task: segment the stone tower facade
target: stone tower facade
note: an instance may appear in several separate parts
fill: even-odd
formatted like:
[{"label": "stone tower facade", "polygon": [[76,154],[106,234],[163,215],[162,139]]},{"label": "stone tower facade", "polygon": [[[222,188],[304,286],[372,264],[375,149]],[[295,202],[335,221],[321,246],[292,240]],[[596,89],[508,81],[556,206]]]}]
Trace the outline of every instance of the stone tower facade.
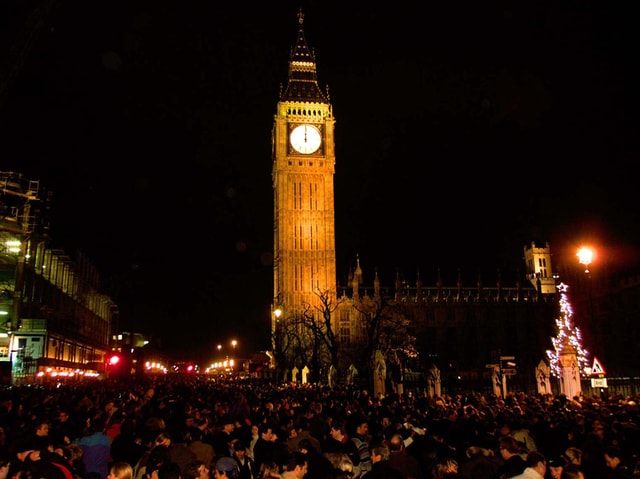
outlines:
[{"label": "stone tower facade", "polygon": [[303,15],[301,11],[298,15],[298,26],[296,42],[290,56],[287,85],[280,92],[272,133],[272,182],[274,194],[274,285],[272,334],[279,321],[289,321],[303,314],[314,314],[318,307],[319,293],[334,299],[336,294],[336,263],[334,195],[335,150],[334,145],[334,119],[328,91],[322,91],[318,84],[314,52],[308,47],[303,27]]},{"label": "stone tower facade", "polygon": [[533,241],[530,247],[525,245],[524,250],[524,254],[527,278],[535,289],[543,294],[556,294],[556,282],[552,268],[552,260],[550,247],[548,242],[542,247],[537,246]]}]

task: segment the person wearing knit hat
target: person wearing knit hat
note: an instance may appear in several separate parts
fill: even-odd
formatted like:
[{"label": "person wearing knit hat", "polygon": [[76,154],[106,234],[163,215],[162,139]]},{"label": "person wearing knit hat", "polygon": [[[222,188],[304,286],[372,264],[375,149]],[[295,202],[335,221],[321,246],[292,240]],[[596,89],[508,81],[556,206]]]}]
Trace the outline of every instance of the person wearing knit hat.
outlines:
[{"label": "person wearing knit hat", "polygon": [[215,464],[214,469],[215,477],[218,479],[222,478],[237,479],[239,478],[239,469],[236,460],[231,457],[223,456],[218,459]]}]

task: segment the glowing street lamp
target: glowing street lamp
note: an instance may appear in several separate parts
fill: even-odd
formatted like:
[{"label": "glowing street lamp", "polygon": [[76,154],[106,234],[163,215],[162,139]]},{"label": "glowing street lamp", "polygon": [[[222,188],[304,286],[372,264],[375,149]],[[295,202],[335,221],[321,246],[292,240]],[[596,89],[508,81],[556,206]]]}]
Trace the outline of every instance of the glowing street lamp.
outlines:
[{"label": "glowing street lamp", "polygon": [[276,336],[278,325],[279,320],[283,313],[283,311],[280,307],[276,307],[274,310],[272,306],[272,313],[271,322],[272,320],[271,329],[271,341],[272,345],[271,346],[274,352],[276,348]]},{"label": "glowing street lamp", "polygon": [[578,258],[580,263],[585,265],[585,273],[589,273],[589,266],[592,262],[594,258],[595,254],[591,248],[587,247],[581,247],[577,253]]},{"label": "glowing street lamp", "polygon": [[237,341],[235,339],[231,341],[231,344],[234,352],[235,354],[235,349],[237,345]]}]

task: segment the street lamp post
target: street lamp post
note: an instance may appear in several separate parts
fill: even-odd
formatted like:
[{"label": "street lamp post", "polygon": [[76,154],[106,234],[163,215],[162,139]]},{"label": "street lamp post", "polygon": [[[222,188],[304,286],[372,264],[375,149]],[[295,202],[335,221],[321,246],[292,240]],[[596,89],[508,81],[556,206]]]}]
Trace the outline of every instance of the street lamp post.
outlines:
[{"label": "street lamp post", "polygon": [[593,328],[594,318],[594,313],[592,295],[592,285],[591,272],[589,268],[595,257],[595,252],[592,248],[588,247],[581,247],[576,254],[579,260],[579,263],[585,265],[585,273],[587,277],[587,290],[589,306],[590,321]]},{"label": "street lamp post", "polygon": [[271,331],[272,347],[272,351],[276,351],[276,335],[278,327],[278,322],[283,312],[281,308],[278,307],[272,310],[272,326]]},{"label": "street lamp post", "polygon": [[587,247],[581,247],[576,254],[579,259],[579,263],[585,265],[585,273],[588,274],[590,273],[589,266],[593,261],[595,254],[591,248]]},{"label": "street lamp post", "polygon": [[282,359],[281,356],[281,347],[279,335],[280,327],[279,321],[283,314],[283,309],[279,306],[274,308],[272,305],[272,313],[271,317],[272,321],[271,330],[271,343],[272,351],[270,368],[277,378],[279,374],[278,370],[281,366]]}]

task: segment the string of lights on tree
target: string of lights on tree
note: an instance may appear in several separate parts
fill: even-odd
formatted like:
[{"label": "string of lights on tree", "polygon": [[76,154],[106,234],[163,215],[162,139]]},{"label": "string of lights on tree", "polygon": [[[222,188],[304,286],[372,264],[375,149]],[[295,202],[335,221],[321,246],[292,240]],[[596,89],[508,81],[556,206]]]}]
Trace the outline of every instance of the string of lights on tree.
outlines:
[{"label": "string of lights on tree", "polygon": [[547,355],[550,361],[551,374],[557,377],[561,377],[561,367],[560,356],[563,350],[570,348],[575,350],[579,368],[581,375],[586,375],[586,370],[589,366],[587,355],[588,351],[583,348],[582,343],[581,330],[573,324],[573,309],[569,301],[568,294],[568,285],[561,283],[557,288],[560,295],[560,316],[556,320],[557,336],[552,338],[553,350],[547,350]]}]

